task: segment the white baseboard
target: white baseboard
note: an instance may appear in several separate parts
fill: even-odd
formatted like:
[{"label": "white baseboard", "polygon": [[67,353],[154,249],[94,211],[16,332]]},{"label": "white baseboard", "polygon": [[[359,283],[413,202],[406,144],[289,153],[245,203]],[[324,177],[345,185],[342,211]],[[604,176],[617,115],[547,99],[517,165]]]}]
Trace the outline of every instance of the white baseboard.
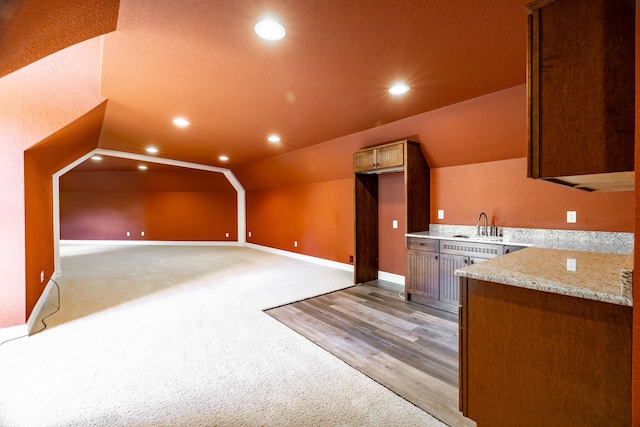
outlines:
[{"label": "white baseboard", "polygon": [[[42,310],[45,306],[46,302],[51,291],[55,287],[54,281],[61,276],[61,272],[54,272],[54,273],[46,285],[44,290],[33,309],[31,314],[27,322],[27,330],[30,335],[34,330],[35,325]],[[55,292],[58,292],[57,288]]]},{"label": "white baseboard", "polygon": [[386,272],[380,271],[378,273],[378,279],[398,284],[404,286],[405,282],[405,277],[401,275]]},{"label": "white baseboard", "polygon": [[309,262],[316,264],[330,267],[347,271],[353,272],[353,265],[329,260],[297,253],[282,250],[265,246],[250,243],[246,243],[245,246],[251,248],[289,257]]},{"label": "white baseboard", "polygon": [[[256,249],[277,254],[294,258],[317,264],[339,269],[352,272],[355,270],[353,265],[324,259],[301,254],[282,250],[260,245],[248,243],[244,246]],[[386,272],[382,271],[378,271],[378,279],[402,285],[404,286],[405,282],[405,277],[401,275]]]},{"label": "white baseboard", "polygon": [[143,240],[60,240],[60,244],[66,244],[70,245],[74,244],[93,245],[160,245],[183,246],[242,246],[242,244],[237,241],[165,241]]},{"label": "white baseboard", "polygon": [[51,291],[55,287],[53,280],[55,280],[61,275],[59,272],[55,272],[52,277],[48,282],[44,290],[33,309],[26,324],[4,328],[0,328],[0,343],[27,336],[34,332],[34,328],[43,308],[45,307],[47,299]]}]

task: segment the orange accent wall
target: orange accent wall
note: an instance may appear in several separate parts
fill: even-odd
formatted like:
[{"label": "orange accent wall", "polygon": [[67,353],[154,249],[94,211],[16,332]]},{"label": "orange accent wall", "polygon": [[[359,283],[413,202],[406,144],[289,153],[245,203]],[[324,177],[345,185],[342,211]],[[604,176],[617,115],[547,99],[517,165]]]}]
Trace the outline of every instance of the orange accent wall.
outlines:
[{"label": "orange accent wall", "polygon": [[[247,242],[340,262],[348,263],[354,247],[353,179],[339,180],[251,191],[247,193]],[[298,248],[294,247],[294,241],[298,241]]]},{"label": "orange accent wall", "polygon": [[61,239],[68,240],[154,240],[177,241],[237,241],[237,195],[234,190],[209,192],[63,192],[60,196],[60,215]]},{"label": "orange accent wall", "polygon": [[[435,224],[476,225],[478,215],[482,212],[486,212],[489,222],[500,227],[541,228],[572,230],[634,232],[634,192],[591,193],[543,181],[526,178],[527,163],[525,158],[507,160],[441,168],[431,170],[431,222]],[[566,213],[569,209],[577,212],[577,222],[573,224],[566,223]],[[441,220],[436,219],[439,208],[445,211],[445,218]]]}]

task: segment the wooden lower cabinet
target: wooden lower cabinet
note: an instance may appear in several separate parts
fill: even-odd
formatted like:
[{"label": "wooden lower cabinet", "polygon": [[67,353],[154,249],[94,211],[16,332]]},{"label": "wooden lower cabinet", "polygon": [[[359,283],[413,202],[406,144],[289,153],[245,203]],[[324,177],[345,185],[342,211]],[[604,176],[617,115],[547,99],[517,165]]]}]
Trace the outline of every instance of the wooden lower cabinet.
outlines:
[{"label": "wooden lower cabinet", "polygon": [[406,276],[405,289],[407,295],[417,295],[426,298],[438,300],[440,296],[440,290],[438,284],[439,262],[437,252],[431,252],[416,250],[408,250],[406,254],[406,259],[407,267],[412,273]]},{"label": "wooden lower cabinet", "polygon": [[478,427],[503,426],[582,426],[631,426],[631,342],[632,308],[625,306],[578,298],[471,279],[461,278],[460,337],[460,408],[464,415],[475,421]]},{"label": "wooden lower cabinet", "polygon": [[[460,299],[460,290],[459,279],[455,274],[454,270],[478,263],[502,254],[503,250],[502,245],[478,243],[461,243],[444,240],[409,237],[407,243],[405,274],[405,299],[433,306],[457,313]],[[468,255],[472,253],[477,253],[486,257]]]},{"label": "wooden lower cabinet", "polygon": [[439,278],[440,300],[445,303],[456,305],[459,303],[459,292],[460,288],[459,283],[459,278],[454,275],[455,270],[469,265],[469,258],[465,256],[446,254],[440,254],[440,271]]},{"label": "wooden lower cabinet", "polygon": [[453,311],[457,311],[460,300],[460,292],[459,277],[455,275],[455,270],[461,268],[488,260],[488,258],[472,257],[442,253],[440,255],[440,272],[439,279],[440,301],[452,305]]}]

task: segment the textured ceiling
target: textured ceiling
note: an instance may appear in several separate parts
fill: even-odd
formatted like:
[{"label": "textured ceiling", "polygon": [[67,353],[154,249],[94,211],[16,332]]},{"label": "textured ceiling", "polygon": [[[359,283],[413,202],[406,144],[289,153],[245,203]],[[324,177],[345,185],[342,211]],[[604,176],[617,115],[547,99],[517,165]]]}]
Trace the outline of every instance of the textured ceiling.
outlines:
[{"label": "textured ceiling", "polygon": [[44,57],[72,45],[116,29],[118,15],[119,0],[93,0],[89,3],[85,0],[0,0],[0,77],[4,76]]},{"label": "textured ceiling", "polygon": [[[99,147],[144,154],[144,147],[155,144],[161,157],[225,167],[234,167],[388,123],[517,85],[525,82],[526,16],[523,0],[484,0],[476,3],[465,0],[361,0],[357,1],[263,0],[121,0],[116,31],[105,35],[101,95],[108,99]],[[267,13],[277,16],[288,32],[280,42],[264,42],[252,31],[256,22]],[[397,80],[407,81],[412,90],[403,97],[391,97],[386,89]],[[170,121],[176,116],[185,116],[192,126],[177,129]],[[276,146],[265,141],[271,132],[280,135],[283,141]],[[221,153],[231,157],[227,163],[217,160]]]}]

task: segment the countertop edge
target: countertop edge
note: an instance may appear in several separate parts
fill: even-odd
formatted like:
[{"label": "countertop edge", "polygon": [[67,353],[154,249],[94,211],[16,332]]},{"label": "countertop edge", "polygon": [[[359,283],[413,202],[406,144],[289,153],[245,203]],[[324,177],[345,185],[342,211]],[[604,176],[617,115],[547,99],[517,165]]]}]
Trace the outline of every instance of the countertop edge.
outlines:
[{"label": "countertop edge", "polygon": [[542,283],[529,281],[525,281],[512,278],[506,278],[505,275],[488,275],[469,272],[462,270],[456,270],[455,274],[460,277],[496,283],[534,290],[574,297],[627,306],[633,306],[632,298],[626,295],[616,296],[605,293],[589,291],[572,287],[564,286],[560,284]]}]

